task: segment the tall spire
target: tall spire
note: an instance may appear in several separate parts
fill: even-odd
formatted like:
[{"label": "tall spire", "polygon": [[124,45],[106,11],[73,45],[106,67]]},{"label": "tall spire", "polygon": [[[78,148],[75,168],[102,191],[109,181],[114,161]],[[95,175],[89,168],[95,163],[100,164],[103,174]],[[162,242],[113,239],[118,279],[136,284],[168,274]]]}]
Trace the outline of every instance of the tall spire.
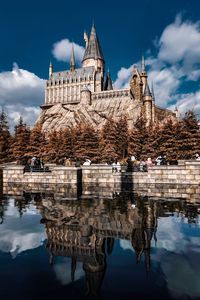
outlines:
[{"label": "tall spire", "polygon": [[144,92],[143,96],[152,96],[149,88],[148,81],[145,86]]},{"label": "tall spire", "polygon": [[152,82],[151,92],[152,96],[152,100],[155,101],[155,96],[154,91],[153,80]]},{"label": "tall spire", "polygon": [[84,55],[83,60],[84,62],[87,59],[99,59],[104,61],[103,53],[102,52],[99,41],[96,31],[95,25],[93,23],[89,39],[87,45]]},{"label": "tall spire", "polygon": [[72,42],[71,56],[70,61],[70,70],[72,73],[75,69],[75,60],[74,47]]},{"label": "tall spire", "polygon": [[109,70],[108,69],[105,82],[104,86],[104,90],[113,90],[112,81],[111,79]]},{"label": "tall spire", "polygon": [[145,62],[144,55],[142,55],[142,60],[141,65],[142,69],[142,73],[146,73],[146,69]]},{"label": "tall spire", "polygon": [[49,79],[51,79],[53,71],[53,67],[51,62],[50,60],[49,69]]}]

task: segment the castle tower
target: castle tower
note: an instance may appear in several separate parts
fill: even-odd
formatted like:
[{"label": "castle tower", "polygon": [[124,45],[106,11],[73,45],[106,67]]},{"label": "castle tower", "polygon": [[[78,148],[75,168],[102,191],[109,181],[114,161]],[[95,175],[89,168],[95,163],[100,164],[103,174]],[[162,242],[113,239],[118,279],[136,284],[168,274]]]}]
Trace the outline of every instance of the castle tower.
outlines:
[{"label": "castle tower", "polygon": [[130,82],[130,87],[133,97],[138,100],[142,102],[143,100],[143,83],[141,79],[141,77],[138,70],[136,66],[135,67],[134,65],[133,70]]},{"label": "castle tower", "polygon": [[104,90],[113,90],[112,81],[111,79],[109,70],[108,69],[107,73],[104,85]]},{"label": "castle tower", "polygon": [[49,79],[51,79],[52,78],[53,70],[52,64],[50,60],[49,71]]},{"label": "castle tower", "polygon": [[146,119],[146,122],[147,126],[150,125],[150,124],[152,120],[152,97],[149,87],[148,82],[147,82],[145,87],[143,97],[144,111],[144,115]]},{"label": "castle tower", "polygon": [[89,39],[88,38],[86,32],[84,34],[84,38],[86,42],[86,49],[83,58],[82,63],[82,67],[88,67],[92,66],[96,68],[95,69],[96,71],[101,72],[103,78],[104,70],[104,59],[100,45],[99,41],[94,24],[93,23]]},{"label": "castle tower", "polygon": [[147,83],[147,74],[146,69],[144,56],[142,55],[141,70],[140,76],[143,84],[143,94]]},{"label": "castle tower", "polygon": [[72,43],[71,57],[70,60],[70,70],[72,73],[75,69],[75,60],[74,47]]},{"label": "castle tower", "polygon": [[152,122],[156,121],[155,120],[155,97],[154,90],[153,81],[152,84],[151,92],[152,98]]}]

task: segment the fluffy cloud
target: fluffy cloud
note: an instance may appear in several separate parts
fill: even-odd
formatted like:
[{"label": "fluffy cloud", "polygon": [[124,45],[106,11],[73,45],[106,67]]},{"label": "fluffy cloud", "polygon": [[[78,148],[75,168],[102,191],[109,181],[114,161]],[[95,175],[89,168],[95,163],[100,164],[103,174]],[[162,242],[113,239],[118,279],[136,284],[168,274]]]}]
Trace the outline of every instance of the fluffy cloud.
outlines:
[{"label": "fluffy cloud", "polygon": [[126,88],[128,86],[131,73],[133,69],[133,65],[132,64],[129,68],[125,68],[123,67],[119,70],[117,74],[117,78],[115,82],[114,83],[115,88],[117,89]]},{"label": "fluffy cloud", "polygon": [[15,62],[12,71],[9,71],[0,73],[0,106],[5,110],[8,115],[11,126],[15,124],[18,120],[21,114],[28,124],[33,125],[38,115],[40,110],[39,105],[43,103],[44,99],[44,92],[45,80],[41,79],[33,73],[19,68]]},{"label": "fluffy cloud", "polygon": [[[169,290],[173,297],[181,299],[192,298],[198,297],[200,293],[200,287],[198,281],[200,274],[200,267],[198,264],[194,264],[194,261],[199,261],[199,253],[200,241],[198,237],[196,236],[195,231],[191,232],[188,236],[188,232],[184,230],[183,221],[179,216],[179,218],[175,217],[171,218],[162,218],[158,219],[157,242],[157,253],[155,256],[155,251],[151,258],[156,259],[160,262],[160,266],[164,274],[165,279]],[[197,226],[194,230],[198,231]]]},{"label": "fluffy cloud", "polygon": [[1,226],[0,235],[0,251],[7,252],[5,253],[10,253],[14,259],[19,253],[36,248],[42,245],[45,239],[46,239],[46,235],[44,231],[44,227],[40,224],[40,220],[41,216],[38,213],[32,204],[23,214],[24,217],[20,218],[19,213],[17,209],[14,205],[14,199],[10,199],[7,208],[5,212],[5,218],[4,222],[0,226]]},{"label": "fluffy cloud", "polygon": [[[200,78],[200,22],[193,23],[187,20],[184,22],[179,14],[173,23],[165,28],[160,38],[155,45],[157,52],[157,56],[153,57],[151,56],[149,51],[147,52],[146,63],[148,71],[148,75],[149,83],[153,82],[156,101],[157,105],[174,109],[176,105],[182,114],[189,109],[194,109],[195,112],[200,113],[199,97],[198,84],[196,90],[188,90],[188,93],[181,93],[182,88],[185,90],[188,86],[188,82],[197,82]],[[128,86],[133,66],[133,65],[127,68],[122,67],[118,72],[117,78],[114,84],[116,88],[122,88]]]},{"label": "fluffy cloud", "polygon": [[63,40],[56,42],[53,46],[52,54],[53,54],[56,59],[60,61],[68,62],[70,61],[72,46],[72,43],[74,47],[75,59],[78,64],[81,62],[84,54],[85,48],[75,43],[70,42],[70,40],[68,39],[63,39]]},{"label": "fluffy cloud", "polygon": [[196,63],[200,62],[200,22],[194,23],[188,21],[182,22],[180,14],[176,18],[174,23],[167,26],[161,36],[159,43],[160,48],[158,58],[163,61],[173,64],[183,62],[183,64],[187,66],[191,66]]}]

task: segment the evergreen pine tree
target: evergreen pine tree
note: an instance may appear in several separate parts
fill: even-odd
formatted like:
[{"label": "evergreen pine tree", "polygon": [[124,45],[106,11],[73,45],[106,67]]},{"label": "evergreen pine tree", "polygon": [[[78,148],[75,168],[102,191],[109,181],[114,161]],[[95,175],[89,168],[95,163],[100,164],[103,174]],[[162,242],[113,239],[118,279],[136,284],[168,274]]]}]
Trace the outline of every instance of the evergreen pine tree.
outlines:
[{"label": "evergreen pine tree", "polygon": [[177,155],[179,159],[188,159],[195,158],[195,154],[200,152],[200,133],[198,123],[198,121],[193,111],[189,111],[187,112],[186,112],[184,117],[177,125],[176,130],[176,134],[177,140],[176,138],[177,148]]},{"label": "evergreen pine tree", "polygon": [[84,161],[85,159],[89,159],[93,162],[99,162],[99,139],[98,134],[95,130],[92,125],[85,123],[80,123],[75,129],[75,135],[74,150],[74,154],[77,160]]},{"label": "evergreen pine tree", "polygon": [[44,147],[44,155],[43,153],[44,161],[46,162],[55,163],[59,163],[60,155],[60,147],[62,143],[62,141],[60,141],[60,132],[56,131],[57,130],[52,130],[52,131],[48,133],[47,137],[47,141],[45,146]]},{"label": "evergreen pine tree", "polygon": [[11,148],[12,138],[10,134],[9,129],[7,118],[7,117],[4,111],[2,111],[0,115],[0,163],[2,163],[10,161],[12,158],[11,152]]},{"label": "evergreen pine tree", "polygon": [[28,155],[32,156],[36,156],[41,157],[43,154],[43,152],[45,144],[45,136],[43,132],[42,131],[42,126],[40,122],[37,122],[31,131],[30,138],[30,143],[28,149]]},{"label": "evergreen pine tree", "polygon": [[129,156],[134,156],[138,159],[140,155],[141,151],[140,138],[140,133],[138,129],[134,128],[129,131],[128,152]]},{"label": "evergreen pine tree", "polygon": [[157,142],[158,146],[157,151],[157,155],[162,155],[166,156],[166,159],[170,161],[176,158],[176,123],[170,118],[161,126],[159,127],[157,137]]},{"label": "evergreen pine tree", "polygon": [[25,163],[27,159],[28,149],[30,141],[30,130],[28,126],[24,123],[22,118],[21,116],[18,123],[15,127],[14,140],[12,145],[12,149],[14,158],[19,162],[17,163]]},{"label": "evergreen pine tree", "polygon": [[112,118],[107,120],[106,121],[106,122],[102,129],[100,133],[100,149],[101,161],[104,162],[109,162],[117,158],[118,159],[116,140],[117,140],[117,128],[116,124]]},{"label": "evergreen pine tree", "polygon": [[75,159],[74,149],[75,139],[75,129],[73,128],[66,128],[62,130],[61,135],[62,144],[60,145],[61,151],[61,159],[69,158],[73,160],[74,159]]},{"label": "evergreen pine tree", "polygon": [[119,159],[123,159],[124,160],[128,155],[128,138],[129,140],[128,127],[127,118],[122,116],[118,122],[116,122],[116,143],[115,141],[116,147],[116,151]]}]

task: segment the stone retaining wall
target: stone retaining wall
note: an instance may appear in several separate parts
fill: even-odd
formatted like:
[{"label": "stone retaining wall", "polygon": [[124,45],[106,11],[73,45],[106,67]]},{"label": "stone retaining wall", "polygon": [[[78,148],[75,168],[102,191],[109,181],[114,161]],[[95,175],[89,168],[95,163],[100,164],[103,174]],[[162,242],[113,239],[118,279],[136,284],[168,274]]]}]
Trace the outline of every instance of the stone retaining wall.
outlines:
[{"label": "stone retaining wall", "polygon": [[8,186],[22,184],[26,189],[30,189],[35,186],[42,185],[47,188],[50,186],[62,185],[67,190],[75,190],[75,194],[83,192],[84,195],[95,194],[105,195],[123,191],[135,191],[148,194],[148,196],[190,198],[198,200],[200,193],[200,161],[182,161],[176,166],[154,166],[147,172],[138,172],[128,173],[123,171],[119,172],[113,172],[112,166],[106,165],[98,165],[82,166],[82,168],[58,166],[51,166],[51,172],[47,173],[40,172],[24,173],[23,166],[9,165],[4,167],[3,172],[3,183],[4,189],[8,189]]},{"label": "stone retaining wall", "polygon": [[3,168],[3,185],[4,193],[16,192],[17,194],[18,189],[22,189],[26,191],[31,190],[37,191],[41,190],[46,191],[50,190],[56,192],[60,191],[66,194],[69,194],[71,198],[76,198],[81,192],[81,168],[74,167],[52,166],[50,168],[50,172],[30,172],[24,173],[24,167],[16,165],[8,165]]}]

